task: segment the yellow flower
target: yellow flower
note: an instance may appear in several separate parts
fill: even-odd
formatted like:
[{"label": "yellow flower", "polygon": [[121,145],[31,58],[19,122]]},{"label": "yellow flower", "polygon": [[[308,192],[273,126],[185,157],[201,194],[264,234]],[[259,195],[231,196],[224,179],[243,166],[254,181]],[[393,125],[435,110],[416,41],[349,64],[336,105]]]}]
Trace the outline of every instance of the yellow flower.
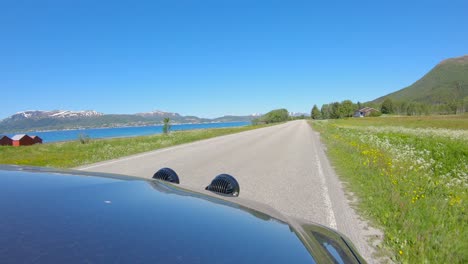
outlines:
[{"label": "yellow flower", "polygon": [[403,251],[401,249],[399,252],[400,255],[403,255]]},{"label": "yellow flower", "polygon": [[461,203],[461,198],[459,197],[452,197],[449,203],[450,206],[453,206]]}]

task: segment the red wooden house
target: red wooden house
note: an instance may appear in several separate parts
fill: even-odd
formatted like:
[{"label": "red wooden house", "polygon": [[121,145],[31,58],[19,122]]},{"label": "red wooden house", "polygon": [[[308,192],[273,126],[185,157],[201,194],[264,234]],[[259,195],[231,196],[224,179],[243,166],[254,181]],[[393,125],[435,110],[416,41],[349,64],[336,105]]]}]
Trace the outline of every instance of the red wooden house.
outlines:
[{"label": "red wooden house", "polygon": [[0,146],[11,146],[12,144],[12,139],[7,136],[1,136],[0,141]]},{"label": "red wooden house", "polygon": [[38,136],[34,136],[36,135],[30,137],[33,139],[35,145],[36,144],[42,144],[43,142],[42,138],[41,138]]},{"label": "red wooden house", "polygon": [[34,139],[29,136],[25,134],[21,134],[17,135],[16,134],[13,138],[12,136],[12,145],[15,146],[24,146],[33,145],[34,143]]}]

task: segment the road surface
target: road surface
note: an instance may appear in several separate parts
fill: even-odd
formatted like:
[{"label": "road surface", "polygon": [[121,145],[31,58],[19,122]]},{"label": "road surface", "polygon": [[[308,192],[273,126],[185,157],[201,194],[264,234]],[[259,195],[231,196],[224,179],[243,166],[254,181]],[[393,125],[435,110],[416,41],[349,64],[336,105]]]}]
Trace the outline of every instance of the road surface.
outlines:
[{"label": "road surface", "polygon": [[299,120],[278,125],[210,139],[159,150],[78,168],[87,171],[116,173],[150,178],[159,168],[169,167],[175,170],[179,176],[182,185],[194,189],[203,190],[217,174],[226,173],[235,176],[240,185],[240,196],[249,199],[267,204],[286,215],[301,218],[339,230],[353,242],[363,257],[370,263],[377,262],[371,257],[373,249],[368,242],[371,237],[381,236],[380,232],[368,226],[353,210],[340,182],[330,165],[318,135],[305,120]]}]

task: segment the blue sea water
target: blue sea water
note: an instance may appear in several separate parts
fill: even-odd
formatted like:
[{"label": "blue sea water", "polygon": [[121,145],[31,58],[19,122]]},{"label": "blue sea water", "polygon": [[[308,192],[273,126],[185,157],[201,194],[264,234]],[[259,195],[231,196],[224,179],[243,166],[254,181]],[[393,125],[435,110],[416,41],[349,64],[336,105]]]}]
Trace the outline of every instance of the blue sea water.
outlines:
[{"label": "blue sea water", "polygon": [[[73,130],[48,131],[44,132],[30,132],[24,133],[30,135],[37,135],[43,139],[43,143],[47,143],[61,141],[66,141],[77,140],[80,135],[86,135],[92,138],[102,138],[125,137],[141,136],[145,135],[158,134],[162,133],[162,125],[156,125],[154,126],[130,127],[108,128],[83,129]],[[171,131],[190,130],[196,129],[217,128],[236,127],[249,125],[249,122],[231,122],[227,123],[214,123],[192,124],[183,124],[171,125]],[[7,135],[11,137],[14,135]]]}]

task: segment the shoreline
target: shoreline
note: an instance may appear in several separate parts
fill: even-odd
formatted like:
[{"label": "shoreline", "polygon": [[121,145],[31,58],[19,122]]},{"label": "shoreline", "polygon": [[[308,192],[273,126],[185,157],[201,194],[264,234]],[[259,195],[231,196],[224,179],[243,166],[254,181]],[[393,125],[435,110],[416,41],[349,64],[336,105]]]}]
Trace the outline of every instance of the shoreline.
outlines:
[{"label": "shoreline", "polygon": [[[63,143],[76,141],[79,140],[80,136],[88,136],[90,140],[97,140],[121,138],[130,138],[162,134],[162,129],[163,125],[153,125],[149,126],[135,126],[94,128],[78,129],[56,130],[28,132],[21,134],[37,135],[43,139],[43,144]],[[201,130],[208,129],[225,128],[244,127],[250,125],[250,122],[211,122],[207,123],[195,123],[173,124],[172,127],[171,132],[184,131]],[[13,136],[15,134],[9,134]]]},{"label": "shoreline", "polygon": [[[162,125],[164,124],[160,123],[158,124],[136,125],[127,125],[103,127],[82,127],[72,128],[60,129],[34,130],[30,130],[22,132],[0,132],[0,135],[15,134],[19,134],[40,133],[51,132],[72,131],[76,131],[94,129],[107,129],[128,128],[132,128],[158,126],[164,126]],[[172,123],[169,125],[191,125],[214,124],[218,124],[223,123],[227,124],[232,123],[249,123],[252,121],[238,121],[222,122],[216,121],[218,122],[211,122],[189,123]]]},{"label": "shoreline", "polygon": [[[90,140],[100,140],[121,139],[130,138],[143,137],[159,135],[163,134],[164,133],[152,133],[154,134],[136,135],[121,136],[109,137],[102,137],[90,138]],[[181,130],[170,131],[169,134],[176,132],[193,131],[201,130],[216,129],[231,128],[246,127],[250,125],[245,125],[243,126],[223,127],[200,128],[191,129]],[[75,141],[80,139],[78,139],[77,137],[77,139],[69,140],[56,141],[41,143],[44,144],[65,143]],[[232,123],[238,123],[236,122],[229,122]]]}]

